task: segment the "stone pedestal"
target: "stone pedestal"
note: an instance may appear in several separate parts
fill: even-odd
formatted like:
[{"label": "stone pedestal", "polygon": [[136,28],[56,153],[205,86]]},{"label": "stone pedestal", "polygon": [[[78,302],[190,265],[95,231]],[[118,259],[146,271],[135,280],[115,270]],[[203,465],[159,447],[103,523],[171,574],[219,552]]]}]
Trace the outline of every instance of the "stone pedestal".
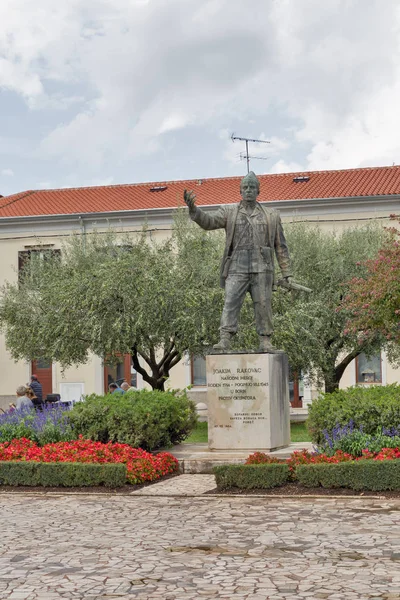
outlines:
[{"label": "stone pedestal", "polygon": [[283,353],[269,354],[232,354],[207,355],[208,435],[209,450],[232,450],[241,449],[269,451],[286,447],[290,444],[290,414],[288,368],[287,356]]}]

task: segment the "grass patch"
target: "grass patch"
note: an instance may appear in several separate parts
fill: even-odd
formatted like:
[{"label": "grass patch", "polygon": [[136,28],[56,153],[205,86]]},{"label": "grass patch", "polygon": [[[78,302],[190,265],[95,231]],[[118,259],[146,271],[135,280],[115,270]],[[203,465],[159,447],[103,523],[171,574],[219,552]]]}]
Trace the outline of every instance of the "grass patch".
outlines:
[{"label": "grass patch", "polygon": [[199,443],[208,443],[208,422],[198,422],[196,426],[192,431],[188,437],[182,443],[192,444]]},{"label": "grass patch", "polygon": [[[191,433],[184,441],[183,443],[191,444],[202,443],[207,443],[208,439],[208,422],[199,422],[195,428]],[[304,422],[300,423],[291,423],[291,442],[307,442],[311,441],[311,439]]]},{"label": "grass patch", "polygon": [[305,422],[295,422],[291,424],[291,442],[311,442],[311,438],[308,432]]}]

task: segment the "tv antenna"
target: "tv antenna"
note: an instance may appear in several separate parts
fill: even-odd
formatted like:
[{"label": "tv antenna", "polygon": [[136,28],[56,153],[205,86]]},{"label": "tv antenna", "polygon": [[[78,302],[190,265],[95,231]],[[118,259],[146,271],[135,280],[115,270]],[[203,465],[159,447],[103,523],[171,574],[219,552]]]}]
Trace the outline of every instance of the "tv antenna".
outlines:
[{"label": "tv antenna", "polygon": [[256,139],[248,138],[236,136],[233,133],[231,137],[232,142],[235,142],[237,140],[241,141],[245,141],[246,147],[246,154],[242,153],[240,154],[240,158],[246,159],[247,165],[247,173],[249,173],[250,158],[253,159],[253,158],[265,160],[268,158],[266,157],[257,157],[251,156],[250,157],[248,148],[249,142],[256,143],[266,143],[267,145],[271,141]]}]

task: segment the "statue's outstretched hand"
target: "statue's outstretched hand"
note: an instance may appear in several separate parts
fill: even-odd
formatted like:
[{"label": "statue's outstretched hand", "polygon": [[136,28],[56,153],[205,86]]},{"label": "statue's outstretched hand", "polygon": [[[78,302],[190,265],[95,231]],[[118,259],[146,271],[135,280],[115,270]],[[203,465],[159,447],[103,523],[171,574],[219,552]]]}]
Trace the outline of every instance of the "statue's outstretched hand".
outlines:
[{"label": "statue's outstretched hand", "polygon": [[189,209],[189,211],[193,211],[195,207],[196,195],[191,191],[184,190],[184,200]]}]

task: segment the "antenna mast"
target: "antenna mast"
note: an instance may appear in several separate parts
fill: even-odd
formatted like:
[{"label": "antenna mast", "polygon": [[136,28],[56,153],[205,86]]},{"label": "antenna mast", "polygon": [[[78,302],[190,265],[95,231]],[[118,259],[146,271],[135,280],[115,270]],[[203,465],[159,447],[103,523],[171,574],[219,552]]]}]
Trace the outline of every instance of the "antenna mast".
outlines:
[{"label": "antenna mast", "polygon": [[250,158],[257,158],[255,157],[250,157],[249,155],[248,146],[249,142],[258,143],[266,143],[266,144],[270,143],[270,141],[255,139],[248,138],[236,136],[233,133],[231,137],[232,142],[235,142],[236,140],[245,141],[246,147],[246,155],[247,169],[247,173],[249,173]]}]

